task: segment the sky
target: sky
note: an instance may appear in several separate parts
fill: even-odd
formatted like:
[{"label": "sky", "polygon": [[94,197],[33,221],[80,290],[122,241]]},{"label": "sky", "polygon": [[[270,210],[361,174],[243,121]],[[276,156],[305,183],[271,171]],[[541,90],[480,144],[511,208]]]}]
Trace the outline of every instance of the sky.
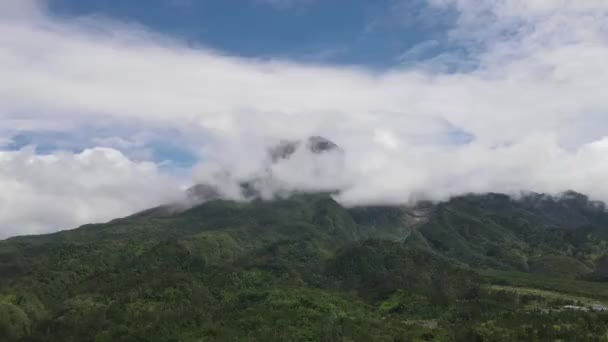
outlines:
[{"label": "sky", "polygon": [[[524,190],[556,194],[568,190],[583,192],[598,200],[608,200],[608,98],[603,90],[608,81],[608,0],[326,0],[149,0],[117,1],[69,0],[2,0],[0,8],[0,237],[51,232],[93,222],[102,222],[183,198],[185,188],[197,183],[214,183],[231,199],[239,196],[233,191],[238,181],[269,172],[268,191],[342,189],[335,199],[346,205],[401,204],[421,199],[442,200],[458,194],[489,191],[517,194]],[[268,166],[267,149],[283,139],[302,139],[317,134],[336,142],[345,153],[313,155],[301,150],[288,161]]]}]

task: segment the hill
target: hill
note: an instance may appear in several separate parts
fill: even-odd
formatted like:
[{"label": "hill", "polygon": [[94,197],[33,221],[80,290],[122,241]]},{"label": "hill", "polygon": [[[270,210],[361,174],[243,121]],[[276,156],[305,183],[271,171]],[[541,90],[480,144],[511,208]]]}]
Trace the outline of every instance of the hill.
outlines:
[{"label": "hill", "polygon": [[196,341],[234,340],[275,341],[516,340],[596,340],[608,332],[608,312],[565,309],[565,304],[583,308],[608,302],[608,286],[600,281],[606,279],[606,245],[608,241],[608,217],[602,205],[570,191],[559,198],[530,193],[517,200],[501,194],[465,195],[439,204],[423,203],[413,206],[344,208],[327,193],[299,194],[267,201],[257,199],[246,202],[212,200],[183,211],[160,207],[117,220],[47,235],[11,238],[0,243],[0,336],[7,341]]}]

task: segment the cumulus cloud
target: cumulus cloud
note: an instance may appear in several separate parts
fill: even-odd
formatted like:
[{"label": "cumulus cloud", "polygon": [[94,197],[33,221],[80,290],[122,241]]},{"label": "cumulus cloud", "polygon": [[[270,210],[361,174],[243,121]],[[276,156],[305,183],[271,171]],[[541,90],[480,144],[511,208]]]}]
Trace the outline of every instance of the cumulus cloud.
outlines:
[{"label": "cumulus cloud", "polygon": [[[0,125],[14,130],[69,130],[81,124],[108,126],[108,122],[153,127],[170,127],[188,137],[200,152],[201,162],[193,171],[193,181],[212,179],[228,169],[233,178],[244,178],[259,171],[268,146],[283,138],[299,138],[316,134],[330,138],[347,151],[342,161],[317,161],[310,168],[305,154],[274,169],[275,178],[296,188],[330,188],[333,181],[347,189],[337,198],[347,204],[396,203],[422,198],[442,199],[458,193],[492,191],[515,192],[522,190],[557,192],[570,189],[586,192],[599,199],[608,200],[608,186],[604,186],[607,162],[608,100],[603,91],[608,79],[607,1],[527,0],[480,1],[466,0],[428,0],[431,7],[452,13],[454,25],[447,34],[450,45],[459,47],[427,62],[378,72],[355,67],[238,58],[176,40],[148,30],[100,18],[56,19],[35,2],[11,0],[0,3],[0,71]],[[151,204],[137,198],[160,202],[166,189],[151,193],[143,185],[132,189],[134,204],[119,212],[108,200],[96,210],[109,218]],[[45,227],[45,217],[63,216],[41,205],[28,205],[20,216],[2,214],[5,222],[27,222],[27,217],[40,217],[35,226]],[[31,195],[21,203],[49,203],[42,186],[27,182]],[[62,223],[64,227],[102,218],[90,213]],[[73,198],[90,197],[92,202],[111,182]],[[9,167],[3,174],[7,180],[17,177]],[[135,168],[150,164],[125,160]]]},{"label": "cumulus cloud", "polygon": [[148,208],[175,200],[180,194],[179,188],[174,180],[160,174],[154,164],[149,162],[134,162],[125,157],[121,152],[107,148],[97,148],[85,150],[79,153],[60,152],[50,155],[36,155],[33,150],[28,148],[17,151],[0,152],[0,229],[0,238],[16,234],[34,234],[69,228],[88,222],[97,222],[104,221],[112,217],[121,217]]}]

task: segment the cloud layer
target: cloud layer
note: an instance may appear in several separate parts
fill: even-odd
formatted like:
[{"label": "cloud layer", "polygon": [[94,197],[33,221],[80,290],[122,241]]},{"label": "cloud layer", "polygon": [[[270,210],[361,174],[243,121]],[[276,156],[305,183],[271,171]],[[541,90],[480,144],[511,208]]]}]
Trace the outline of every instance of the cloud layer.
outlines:
[{"label": "cloud layer", "polygon": [[[330,138],[347,151],[343,161],[315,161],[315,167],[307,167],[309,156],[302,155],[273,169],[276,179],[295,188],[331,187],[335,183],[349,187],[338,199],[348,204],[397,203],[420,198],[441,199],[464,192],[517,192],[521,190],[556,192],[571,189],[588,193],[597,199],[608,200],[608,100],[603,91],[608,81],[608,1],[486,0],[428,0],[432,9],[453,15],[455,24],[446,35],[450,48],[430,59],[378,72],[356,67],[296,63],[285,60],[257,60],[228,56],[138,27],[101,18],[56,19],[35,1],[7,0],[0,4],[0,127],[0,142],[9,141],[14,134],[24,131],[73,131],[82,125],[95,126],[138,127],[152,131],[168,127],[185,137],[190,149],[199,151],[200,163],[192,171],[194,181],[205,180],[227,168],[235,178],[245,178],[259,172],[267,147],[282,138],[298,138],[317,134]],[[2,152],[0,184],[7,184],[0,221],[0,235],[39,232],[112,218],[166,200],[179,187],[152,163],[132,160],[116,150],[90,150],[105,155],[94,170],[80,166],[89,151],[78,153],[59,152],[48,156],[34,155],[32,151]],[[50,188],[72,188],[57,201]],[[78,173],[73,178],[57,178],[64,168]],[[23,161],[22,155],[45,166],[35,169]],[[16,164],[29,171],[30,178],[21,180]],[[63,201],[70,210],[50,206]],[[113,177],[117,167],[125,176]],[[18,202],[19,211],[9,209]],[[130,139],[117,133],[116,139]],[[93,182],[100,176],[105,182]]]},{"label": "cloud layer", "polygon": [[175,200],[179,195],[178,188],[172,179],[159,173],[155,164],[148,162],[133,162],[116,150],[105,148],[94,148],[77,153],[59,152],[52,155],[36,155],[32,149],[26,149],[10,152],[0,152],[0,228],[0,238],[18,234],[29,234],[46,232],[73,227],[86,222],[98,222],[113,217],[121,217],[131,213]]}]

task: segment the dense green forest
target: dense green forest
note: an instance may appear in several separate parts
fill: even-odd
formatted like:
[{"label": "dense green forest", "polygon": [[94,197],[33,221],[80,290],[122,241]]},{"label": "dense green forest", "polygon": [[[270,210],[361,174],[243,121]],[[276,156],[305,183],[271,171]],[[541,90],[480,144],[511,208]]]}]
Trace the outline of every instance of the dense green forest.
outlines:
[{"label": "dense green forest", "polygon": [[47,235],[19,237],[0,241],[0,341],[529,341],[608,341],[608,312],[603,311],[608,298],[608,257],[604,255],[608,242],[608,216],[602,205],[573,192],[558,198],[530,193],[517,200],[498,194],[461,196],[442,203],[421,203],[412,207],[371,207],[345,208],[332,199],[331,194],[319,193],[245,202],[213,200],[181,212],[162,206],[126,218]]}]

